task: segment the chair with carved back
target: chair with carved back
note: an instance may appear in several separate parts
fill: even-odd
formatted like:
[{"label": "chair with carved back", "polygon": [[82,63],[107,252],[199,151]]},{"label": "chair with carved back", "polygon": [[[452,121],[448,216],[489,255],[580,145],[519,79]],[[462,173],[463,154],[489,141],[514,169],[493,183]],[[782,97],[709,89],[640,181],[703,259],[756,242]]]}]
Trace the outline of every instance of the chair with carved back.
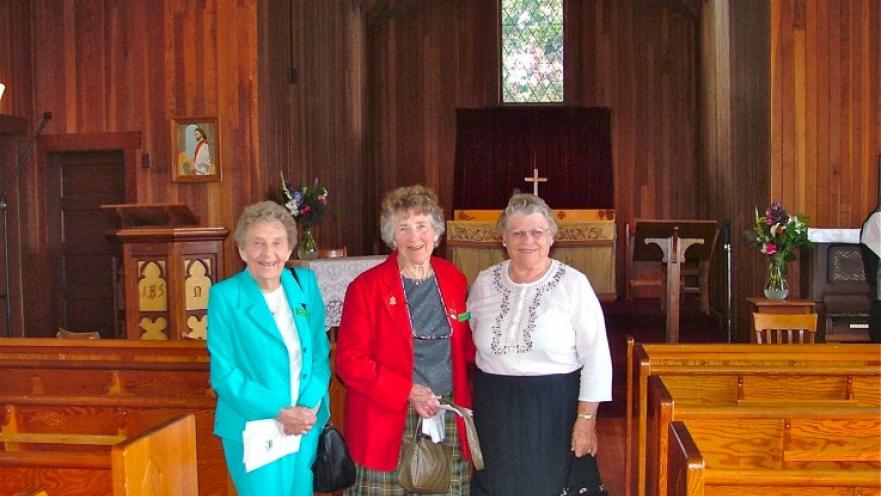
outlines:
[{"label": "chair with carved back", "polygon": [[320,248],[318,251],[318,258],[325,259],[332,258],[336,258],[347,257],[347,250],[346,246],[335,248]]},{"label": "chair with carved back", "polygon": [[753,313],[754,329],[757,344],[775,344],[814,343],[816,334],[818,317],[816,313],[795,314]]},{"label": "chair with carved back", "polygon": [[[700,305],[701,311],[706,315],[710,315],[709,286],[710,266],[716,247],[720,231],[716,229],[708,246],[709,256],[703,260],[695,260],[688,257],[688,253],[686,251],[686,258],[680,266],[680,272],[681,284],[680,289],[682,293],[695,293],[699,295]],[[666,294],[664,290],[666,287],[666,265],[662,264],[661,297],[661,308],[666,310]]]}]

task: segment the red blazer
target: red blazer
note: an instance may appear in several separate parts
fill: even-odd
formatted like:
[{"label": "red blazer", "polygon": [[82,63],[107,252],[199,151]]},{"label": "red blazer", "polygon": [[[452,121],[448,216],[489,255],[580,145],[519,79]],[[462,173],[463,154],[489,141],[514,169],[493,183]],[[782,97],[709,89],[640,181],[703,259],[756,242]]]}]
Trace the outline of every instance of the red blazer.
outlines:
[{"label": "red blazer", "polygon": [[[413,382],[413,337],[396,252],[379,265],[361,274],[349,285],[344,303],[336,350],[336,371],[347,387],[344,415],[346,441],[354,461],[371,470],[390,471],[396,468],[404,429],[409,395]],[[467,374],[468,364],[474,364],[475,350],[468,321],[456,318],[466,311],[467,279],[452,263],[433,256],[431,262],[453,332],[451,345],[453,400],[459,405],[471,408],[471,394]],[[470,459],[463,421],[457,415],[458,431],[463,457]]]}]

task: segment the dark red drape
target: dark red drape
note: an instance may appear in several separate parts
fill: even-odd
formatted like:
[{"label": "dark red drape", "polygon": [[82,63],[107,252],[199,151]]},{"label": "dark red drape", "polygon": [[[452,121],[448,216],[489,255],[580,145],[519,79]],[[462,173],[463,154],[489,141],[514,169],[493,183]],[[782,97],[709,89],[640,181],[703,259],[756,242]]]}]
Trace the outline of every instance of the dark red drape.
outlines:
[{"label": "dark red drape", "polygon": [[538,168],[540,176],[548,177],[548,182],[539,184],[539,194],[554,209],[613,209],[614,191],[610,132],[611,109],[598,107],[583,108],[569,107],[503,107],[505,108],[457,109],[457,133],[453,209],[502,209],[515,189],[532,193],[532,183],[524,182],[524,177],[532,176],[534,168]]}]

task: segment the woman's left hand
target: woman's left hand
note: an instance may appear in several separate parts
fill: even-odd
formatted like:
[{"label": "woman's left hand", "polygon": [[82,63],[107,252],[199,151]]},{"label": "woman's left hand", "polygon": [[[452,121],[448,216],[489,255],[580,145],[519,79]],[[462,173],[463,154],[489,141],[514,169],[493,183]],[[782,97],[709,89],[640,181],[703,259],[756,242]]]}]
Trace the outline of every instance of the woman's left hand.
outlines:
[{"label": "woman's left hand", "polygon": [[284,433],[290,435],[301,435],[305,434],[310,430],[317,420],[317,415],[316,410],[304,407],[296,406],[282,409],[275,419],[284,426]]},{"label": "woman's left hand", "polygon": [[594,456],[596,455],[598,446],[596,428],[596,419],[588,420],[579,418],[574,422],[571,445],[571,450],[574,451],[576,457],[581,457],[587,454]]}]

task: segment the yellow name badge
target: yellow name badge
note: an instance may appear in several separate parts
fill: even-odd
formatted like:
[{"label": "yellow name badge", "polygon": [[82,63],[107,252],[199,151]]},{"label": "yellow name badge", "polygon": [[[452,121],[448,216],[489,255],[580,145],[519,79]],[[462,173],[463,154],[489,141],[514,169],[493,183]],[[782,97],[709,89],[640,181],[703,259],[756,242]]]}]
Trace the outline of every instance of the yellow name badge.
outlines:
[{"label": "yellow name badge", "polygon": [[471,317],[471,312],[467,311],[460,314],[456,317],[459,322],[463,322],[469,320]]},{"label": "yellow name badge", "polygon": [[301,307],[302,308],[296,308],[295,311],[295,315],[298,316],[305,318],[308,318],[308,313],[306,309]]}]

